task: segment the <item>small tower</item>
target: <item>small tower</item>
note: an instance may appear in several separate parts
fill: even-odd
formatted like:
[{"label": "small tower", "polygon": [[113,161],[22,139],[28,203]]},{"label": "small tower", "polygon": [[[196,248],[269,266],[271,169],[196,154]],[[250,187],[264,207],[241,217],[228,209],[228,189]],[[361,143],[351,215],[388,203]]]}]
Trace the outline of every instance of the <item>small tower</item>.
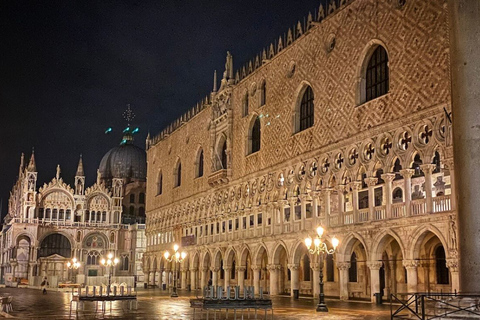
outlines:
[{"label": "small tower", "polygon": [[83,165],[82,156],[81,154],[80,156],[75,177],[75,195],[79,195],[82,196],[84,195],[85,187],[85,177]]},{"label": "small tower", "polygon": [[26,219],[33,219],[35,215],[36,201],[35,203],[36,192],[37,172],[35,159],[34,155],[34,151],[32,148],[32,152],[29,163],[24,172],[24,190],[25,198],[23,216]]},{"label": "small tower", "polygon": [[124,180],[120,178],[113,178],[112,185],[113,197],[113,203],[114,219],[113,224],[121,223],[122,219],[122,208],[123,192]]}]

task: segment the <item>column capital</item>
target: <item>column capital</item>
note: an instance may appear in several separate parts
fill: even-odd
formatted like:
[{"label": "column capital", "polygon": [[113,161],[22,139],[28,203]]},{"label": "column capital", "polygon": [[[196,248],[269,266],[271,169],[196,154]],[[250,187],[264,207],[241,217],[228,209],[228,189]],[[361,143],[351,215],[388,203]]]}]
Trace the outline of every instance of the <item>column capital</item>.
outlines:
[{"label": "column capital", "polygon": [[364,180],[367,185],[367,186],[372,187],[376,185],[378,181],[378,178],[374,177],[367,177],[369,178],[365,178]]},{"label": "column capital", "polygon": [[443,161],[442,161],[445,167],[449,169],[449,170],[453,170],[454,168],[454,162],[453,158],[449,158],[451,159],[443,159]]},{"label": "column capital", "polygon": [[205,267],[201,268],[202,273],[203,272],[206,272],[210,270],[208,269],[210,268]]},{"label": "column capital", "polygon": [[405,178],[410,178],[414,175],[415,171],[414,169],[403,169],[398,172]]},{"label": "column capital", "polygon": [[353,181],[349,183],[349,187],[354,191],[357,191],[361,189],[361,185],[362,185],[361,181]]},{"label": "column capital", "polygon": [[302,204],[303,202],[312,200],[310,196],[307,194],[302,194],[297,197],[301,200]]},{"label": "column capital", "polygon": [[213,267],[209,269],[211,270],[209,271],[216,272],[217,272],[221,269],[217,267]]},{"label": "column capital", "polygon": [[322,188],[321,192],[324,194],[328,194],[332,192],[333,191],[335,190],[333,188],[325,187],[326,188]]},{"label": "column capital", "polygon": [[228,272],[233,268],[229,267],[225,267],[222,269],[226,272]]},{"label": "column capital", "polygon": [[385,173],[381,175],[381,177],[386,183],[390,183],[394,180],[395,176],[395,174],[393,173]]},{"label": "column capital", "polygon": [[310,266],[312,270],[316,271],[320,271],[320,263],[311,263]]},{"label": "column capital", "polygon": [[419,261],[417,260],[402,260],[402,263],[404,267],[408,270],[409,269],[416,269],[419,265]]},{"label": "column capital", "polygon": [[290,269],[290,271],[295,271],[299,269],[299,264],[287,264],[288,269]]},{"label": "column capital", "polygon": [[367,265],[370,270],[379,270],[382,266],[382,262],[380,261],[371,261],[367,262]]},{"label": "column capital", "polygon": [[257,265],[253,265],[252,267],[251,265],[251,269],[254,271],[258,271],[261,270],[261,266]]},{"label": "column capital", "polygon": [[188,269],[192,272],[196,272],[199,270],[196,268],[195,268]]},{"label": "column capital", "polygon": [[244,272],[246,270],[246,266],[236,266],[236,271],[239,272]]},{"label": "column capital", "polygon": [[[342,193],[343,194],[347,189],[347,185],[345,184],[340,184],[335,187],[335,188],[337,191]],[[333,191],[333,189],[330,189],[330,191]]]},{"label": "column capital", "polygon": [[451,259],[446,259],[446,263],[448,268],[451,272],[458,272],[458,259],[450,258]]},{"label": "column capital", "polygon": [[281,269],[281,265],[270,264],[268,265],[267,266],[267,270],[272,271],[280,270]]},{"label": "column capital", "polygon": [[425,174],[432,174],[433,170],[437,167],[436,166],[435,164],[422,164],[424,165],[420,165],[420,167]]},{"label": "column capital", "polygon": [[337,268],[342,271],[343,270],[348,270],[351,266],[351,262],[347,261],[342,261],[344,262],[337,262]]}]

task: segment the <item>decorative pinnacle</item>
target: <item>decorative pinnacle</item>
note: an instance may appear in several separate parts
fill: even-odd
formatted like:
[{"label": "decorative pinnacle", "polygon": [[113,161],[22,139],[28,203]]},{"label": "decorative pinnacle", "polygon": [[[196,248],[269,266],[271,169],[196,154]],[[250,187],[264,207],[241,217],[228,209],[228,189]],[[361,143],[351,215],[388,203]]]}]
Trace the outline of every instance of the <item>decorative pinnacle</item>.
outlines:
[{"label": "decorative pinnacle", "polygon": [[127,104],[127,109],[124,111],[123,116],[126,121],[127,121],[128,125],[129,127],[131,122],[135,117],[135,115],[133,111],[131,110],[130,105],[131,104]]}]

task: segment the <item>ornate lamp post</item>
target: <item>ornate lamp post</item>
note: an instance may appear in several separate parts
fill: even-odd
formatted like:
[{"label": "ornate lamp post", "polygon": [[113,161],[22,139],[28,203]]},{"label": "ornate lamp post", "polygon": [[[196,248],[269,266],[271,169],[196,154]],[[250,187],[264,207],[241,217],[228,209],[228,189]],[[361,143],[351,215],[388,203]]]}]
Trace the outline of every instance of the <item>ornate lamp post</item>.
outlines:
[{"label": "ornate lamp post", "polygon": [[173,283],[174,281],[173,290],[171,296],[172,297],[178,297],[177,290],[176,291],[177,283],[176,285],[177,276],[176,267],[177,263],[182,263],[185,258],[187,254],[187,253],[183,251],[178,253],[179,247],[176,243],[174,246],[174,253],[171,257],[169,251],[166,251],[164,254],[165,259],[169,262],[173,261],[174,267],[174,272]]},{"label": "ornate lamp post", "polygon": [[111,268],[116,266],[118,264],[119,260],[118,258],[114,257],[112,253],[110,253],[107,255],[107,259],[103,258],[101,261],[101,263],[104,267],[105,265],[106,270],[108,273],[108,286],[112,285],[111,284]]},{"label": "ornate lamp post", "polygon": [[76,270],[81,266],[80,261],[79,263],[75,257],[72,260],[67,262],[67,267],[71,273],[72,283],[75,282],[73,270]]},{"label": "ornate lamp post", "polygon": [[[323,240],[322,237],[324,233],[324,228],[320,226],[316,228],[317,234],[314,240],[310,236],[305,239],[305,244],[309,252],[314,255],[315,254],[319,255],[320,261],[320,287],[319,302],[316,309],[317,312],[329,312],[325,302],[324,297],[323,267],[324,259],[324,254],[333,254],[335,251],[339,243],[338,239],[333,236],[332,241],[333,248],[329,250],[326,244]],[[313,247],[311,246],[313,241]]]}]

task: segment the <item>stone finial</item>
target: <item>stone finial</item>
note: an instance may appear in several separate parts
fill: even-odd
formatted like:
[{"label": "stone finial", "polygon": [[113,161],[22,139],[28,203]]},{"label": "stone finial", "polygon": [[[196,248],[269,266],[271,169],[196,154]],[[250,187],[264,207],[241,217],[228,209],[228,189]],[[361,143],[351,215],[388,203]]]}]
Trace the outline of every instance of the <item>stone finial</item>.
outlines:
[{"label": "stone finial", "polygon": [[217,92],[217,72],[215,69],[214,73],[213,88],[213,92]]},{"label": "stone finial", "polygon": [[101,179],[101,173],[99,169],[97,169],[97,185],[100,185]]},{"label": "stone finial", "polygon": [[22,153],[21,156],[19,170],[19,177],[21,176],[24,168],[24,153]]},{"label": "stone finial", "polygon": [[56,171],[56,179],[58,180],[60,178],[61,168],[60,170],[60,166],[58,163]]},{"label": "stone finial", "polygon": [[76,175],[77,176],[84,176],[84,170],[83,166],[82,155],[80,155],[80,156],[77,168]]},{"label": "stone finial", "polygon": [[30,172],[36,172],[36,164],[34,154],[34,148],[32,148],[32,152],[27,170]]}]

